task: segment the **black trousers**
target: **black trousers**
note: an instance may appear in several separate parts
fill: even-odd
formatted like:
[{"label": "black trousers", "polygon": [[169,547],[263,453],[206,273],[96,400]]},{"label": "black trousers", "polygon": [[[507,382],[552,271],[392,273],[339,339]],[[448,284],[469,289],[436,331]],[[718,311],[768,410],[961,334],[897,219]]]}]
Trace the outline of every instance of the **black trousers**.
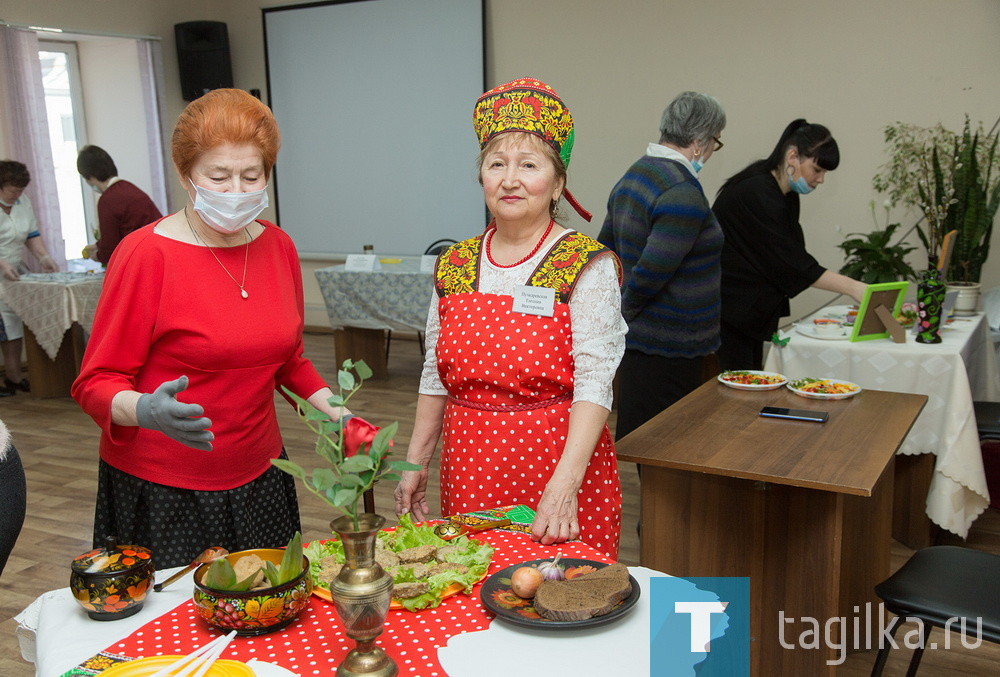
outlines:
[{"label": "black trousers", "polygon": [[697,388],[701,385],[704,357],[684,358],[674,358],[652,355],[633,350],[626,350],[618,371],[618,391],[617,420],[615,439],[620,439]]},{"label": "black trousers", "polygon": [[763,351],[764,341],[753,337],[741,331],[735,327],[723,321],[720,328],[721,338],[721,346],[717,353],[720,370],[763,370]]},{"label": "black trousers", "polygon": [[11,445],[7,450],[7,457],[0,462],[0,575],[2,573],[10,553],[14,546],[23,524],[26,510],[26,485],[24,469],[16,449]]}]

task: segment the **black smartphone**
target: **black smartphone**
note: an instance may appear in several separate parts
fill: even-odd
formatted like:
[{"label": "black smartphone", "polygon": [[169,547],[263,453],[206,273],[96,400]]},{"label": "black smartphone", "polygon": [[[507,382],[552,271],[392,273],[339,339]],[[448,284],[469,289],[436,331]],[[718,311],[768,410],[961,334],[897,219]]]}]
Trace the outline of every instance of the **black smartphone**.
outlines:
[{"label": "black smartphone", "polygon": [[782,407],[768,406],[764,406],[760,412],[760,416],[822,423],[827,421],[830,413],[818,411],[794,409]]}]

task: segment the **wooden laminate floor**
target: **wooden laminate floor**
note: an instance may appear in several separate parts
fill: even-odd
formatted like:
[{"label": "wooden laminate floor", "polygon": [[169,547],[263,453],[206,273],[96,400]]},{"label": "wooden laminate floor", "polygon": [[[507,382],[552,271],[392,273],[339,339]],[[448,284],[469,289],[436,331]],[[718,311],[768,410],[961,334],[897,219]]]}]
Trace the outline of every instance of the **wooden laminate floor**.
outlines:
[{"label": "wooden laminate floor", "polygon": [[[28,510],[23,530],[0,581],[0,674],[4,677],[28,677],[34,674],[33,666],[20,659],[13,617],[45,591],[67,586],[71,557],[90,549],[97,470],[98,428],[70,399],[35,400],[20,396],[0,399],[0,418],[8,425],[25,467],[28,486]],[[352,409],[380,426],[398,420],[397,449],[403,454],[412,429],[421,359],[416,341],[404,338],[392,340],[388,381],[369,381],[350,404]],[[992,675],[1000,672],[1000,647],[986,643],[974,650],[965,649],[955,636],[950,650],[926,651],[920,675]],[[634,527],[638,516],[638,478],[633,463],[620,463],[624,500],[621,560],[628,564],[638,564],[638,538]],[[291,458],[311,468],[313,462],[312,437],[282,400],[278,408],[284,441]],[[304,490],[299,492],[304,538],[309,539],[328,536],[331,508]],[[966,545],[1000,554],[1000,514],[992,509],[977,521]],[[306,353],[324,376],[333,377],[336,371],[331,333],[307,333]],[[856,677],[869,674],[875,651],[850,654],[838,674]],[[376,489],[376,508],[392,522],[392,485]],[[903,648],[891,657],[885,677],[903,676],[910,651]],[[893,569],[900,567],[912,551],[893,543]],[[430,505],[438,506],[437,473],[431,479]],[[932,639],[943,642],[940,629]],[[957,538],[945,538],[943,542],[960,543]]]}]

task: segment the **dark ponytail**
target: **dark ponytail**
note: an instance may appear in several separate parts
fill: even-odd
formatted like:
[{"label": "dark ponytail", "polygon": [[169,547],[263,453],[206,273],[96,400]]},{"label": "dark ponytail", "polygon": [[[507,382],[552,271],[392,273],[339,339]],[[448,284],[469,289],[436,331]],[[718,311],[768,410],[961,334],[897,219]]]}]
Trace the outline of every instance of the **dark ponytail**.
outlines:
[{"label": "dark ponytail", "polygon": [[789,147],[796,147],[800,158],[813,159],[820,168],[829,171],[835,170],[839,165],[840,158],[838,145],[827,127],[819,124],[808,123],[805,119],[796,119],[786,127],[773,150],[767,158],[755,161],[725,181],[719,192],[751,175],[764,171],[772,171],[780,167]]}]

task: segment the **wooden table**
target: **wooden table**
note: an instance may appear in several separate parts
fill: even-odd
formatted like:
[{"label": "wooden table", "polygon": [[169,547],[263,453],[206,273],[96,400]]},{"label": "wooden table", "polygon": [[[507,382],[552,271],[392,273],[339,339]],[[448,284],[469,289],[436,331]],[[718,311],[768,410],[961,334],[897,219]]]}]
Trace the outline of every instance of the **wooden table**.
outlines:
[{"label": "wooden table", "polygon": [[[835,651],[831,648],[788,650],[779,643],[779,611],[788,619],[816,618],[822,630],[827,618],[859,616],[852,608],[876,601],[872,588],[889,574],[893,462],[895,452],[925,404],[927,396],[867,390],[850,399],[835,401],[804,399],[785,389],[751,392],[734,390],[712,380],[618,442],[618,458],[641,464],[641,562],[645,566],[683,576],[750,576],[753,603],[752,624],[755,633],[753,674],[768,677],[775,675],[834,675]],[[767,405],[826,411],[831,415],[826,424],[760,418],[758,412]],[[793,644],[809,624],[783,623],[784,642]]]},{"label": "wooden table", "polygon": [[[854,382],[864,388],[928,395],[928,403],[900,448],[896,460],[894,538],[914,549],[932,545],[939,526],[965,538],[971,525],[990,503],[972,404],[973,400],[1000,401],[1000,372],[986,317],[979,315],[956,318],[943,329],[941,344],[918,344],[910,331],[901,345],[887,339],[857,342],[842,340],[819,340],[799,333],[812,325],[812,317],[806,319],[790,334],[791,339],[784,347],[771,348],[764,368],[793,378],[810,377],[834,378]],[[844,317],[848,309],[845,305],[823,309],[816,317]]]}]

